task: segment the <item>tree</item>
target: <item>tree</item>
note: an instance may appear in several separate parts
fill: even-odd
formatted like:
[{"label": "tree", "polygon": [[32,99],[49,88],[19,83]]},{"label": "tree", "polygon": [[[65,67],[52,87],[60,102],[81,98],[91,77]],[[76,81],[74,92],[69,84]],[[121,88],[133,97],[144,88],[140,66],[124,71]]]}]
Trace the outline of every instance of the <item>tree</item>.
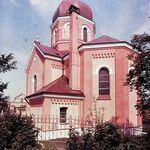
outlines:
[{"label": "tree", "polygon": [[[5,54],[1,54],[0,57],[0,73],[4,73],[13,69],[16,69],[16,60],[14,60],[14,57],[12,53],[11,53],[7,55]],[[0,112],[2,112],[2,110],[5,111],[6,111],[6,110],[8,107],[8,102],[7,104],[9,97],[4,95],[4,90],[7,89],[8,83],[3,83],[5,82],[0,81]]]},{"label": "tree", "polygon": [[136,107],[139,111],[142,115],[143,114],[147,111],[150,110],[150,35],[145,33],[141,35],[134,35],[133,40],[132,38],[131,43],[136,50],[137,50],[138,54],[130,55],[129,58],[130,59],[134,62],[133,63],[131,66],[132,69],[129,72],[127,79],[127,81],[131,89],[136,89],[140,99],[137,104]]},{"label": "tree", "polygon": [[[22,150],[20,149],[27,150],[35,150],[39,149],[40,146],[36,140],[38,135],[38,129],[35,128],[31,117],[25,116],[20,115],[22,114],[18,114],[9,111],[8,103],[9,97],[4,95],[4,90],[7,89],[8,83],[5,83],[0,81],[0,150]],[[13,69],[16,69],[16,62],[14,59],[14,58],[13,54],[7,54],[9,55],[1,54],[0,57],[0,73],[4,73]]]}]

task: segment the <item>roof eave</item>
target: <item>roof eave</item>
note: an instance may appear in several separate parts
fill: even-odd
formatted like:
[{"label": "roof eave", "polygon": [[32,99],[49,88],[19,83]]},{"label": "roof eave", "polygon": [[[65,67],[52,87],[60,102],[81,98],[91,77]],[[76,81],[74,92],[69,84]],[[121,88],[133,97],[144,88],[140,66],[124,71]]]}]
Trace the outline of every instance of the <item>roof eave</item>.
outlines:
[{"label": "roof eave", "polygon": [[31,95],[27,96],[26,95],[26,99],[27,99],[33,98],[39,96],[44,97],[46,95],[53,96],[54,95],[63,96],[67,96],[80,97],[84,98],[85,96],[83,93],[79,94],[73,94],[63,93],[53,92],[49,92],[44,91],[36,93],[35,93]]},{"label": "roof eave", "polygon": [[130,49],[136,53],[138,54],[138,51],[135,49],[134,49],[133,45],[125,41],[120,41],[118,42],[112,42],[98,43],[87,43],[83,44],[78,47],[79,51],[81,51],[85,49],[89,49],[90,47],[91,46],[96,47],[97,45],[97,48],[114,47],[126,47]]},{"label": "roof eave", "polygon": [[59,61],[62,61],[62,57],[49,54],[42,52],[42,51],[39,46],[35,43],[34,44],[36,48],[37,48],[44,58],[48,58],[49,56],[52,57],[59,59]]},{"label": "roof eave", "polygon": [[119,41],[117,42],[105,42],[101,43],[97,42],[93,43],[87,43],[81,44],[78,48],[82,47],[83,46],[92,45],[96,45],[100,44],[98,45],[110,44],[114,44],[121,43],[125,43],[133,47],[133,45],[125,41]]}]

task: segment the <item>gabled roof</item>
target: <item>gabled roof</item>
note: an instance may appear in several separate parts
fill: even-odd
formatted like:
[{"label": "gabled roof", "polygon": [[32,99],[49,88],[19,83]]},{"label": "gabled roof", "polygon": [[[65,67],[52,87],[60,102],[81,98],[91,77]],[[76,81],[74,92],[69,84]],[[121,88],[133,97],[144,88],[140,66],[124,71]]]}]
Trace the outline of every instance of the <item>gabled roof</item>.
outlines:
[{"label": "gabled roof", "polygon": [[116,39],[106,35],[103,35],[87,43],[88,44],[95,44],[108,43],[113,43],[120,42],[120,41]]},{"label": "gabled roof", "polygon": [[42,50],[43,54],[52,56],[56,57],[61,58],[65,57],[69,52],[67,51],[59,51],[56,49],[55,48],[46,46],[41,44],[40,42],[34,41],[34,43],[40,50],[41,52]]},{"label": "gabled roof", "polygon": [[101,36],[89,42],[82,44],[78,47],[79,49],[79,51],[89,49],[95,48],[99,48],[114,47],[127,47],[129,49],[133,49],[131,50],[136,51],[132,48],[134,47],[129,43],[125,41],[121,41],[106,35],[102,35],[104,36]]},{"label": "gabled roof", "polygon": [[30,98],[36,96],[42,95],[43,94],[60,95],[71,96],[84,97],[84,94],[79,90],[72,90],[69,86],[69,82],[67,77],[63,75],[61,77],[52,82],[46,86],[42,88],[38,91],[33,94],[26,97],[26,98]]}]

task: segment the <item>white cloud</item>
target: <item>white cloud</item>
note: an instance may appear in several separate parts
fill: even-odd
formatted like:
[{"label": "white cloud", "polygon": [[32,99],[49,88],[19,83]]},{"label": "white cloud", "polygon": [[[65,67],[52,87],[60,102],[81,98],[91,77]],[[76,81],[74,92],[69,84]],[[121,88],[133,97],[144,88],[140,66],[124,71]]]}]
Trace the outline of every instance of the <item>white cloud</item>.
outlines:
[{"label": "white cloud", "polygon": [[40,15],[45,16],[45,15],[49,15],[49,13],[51,13],[55,11],[58,6],[58,5],[60,2],[60,0],[52,0],[54,1],[46,0],[41,0],[43,1],[39,0],[28,0],[32,7],[32,8],[37,10],[40,14]]}]

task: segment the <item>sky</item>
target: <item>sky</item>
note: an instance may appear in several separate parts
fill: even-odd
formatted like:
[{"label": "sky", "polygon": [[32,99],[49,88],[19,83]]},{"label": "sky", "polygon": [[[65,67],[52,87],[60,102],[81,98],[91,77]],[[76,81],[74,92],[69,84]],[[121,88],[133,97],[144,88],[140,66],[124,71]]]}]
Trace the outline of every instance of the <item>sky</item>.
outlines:
[{"label": "sky", "polygon": [[[26,78],[25,69],[28,60],[33,46],[33,42],[36,38],[38,36],[41,43],[50,46],[50,26],[52,22],[52,17],[59,4],[62,0],[0,0],[0,54],[4,53],[6,54],[13,53],[17,61],[17,67],[18,69],[4,74],[0,74],[0,81],[9,82],[8,88],[5,92],[5,94],[9,95],[12,99],[21,93],[25,93]],[[150,0],[81,0],[88,4],[92,8],[94,20],[96,24],[96,37],[103,35],[108,35],[120,40],[127,40],[129,43],[134,34],[150,33]]]}]

